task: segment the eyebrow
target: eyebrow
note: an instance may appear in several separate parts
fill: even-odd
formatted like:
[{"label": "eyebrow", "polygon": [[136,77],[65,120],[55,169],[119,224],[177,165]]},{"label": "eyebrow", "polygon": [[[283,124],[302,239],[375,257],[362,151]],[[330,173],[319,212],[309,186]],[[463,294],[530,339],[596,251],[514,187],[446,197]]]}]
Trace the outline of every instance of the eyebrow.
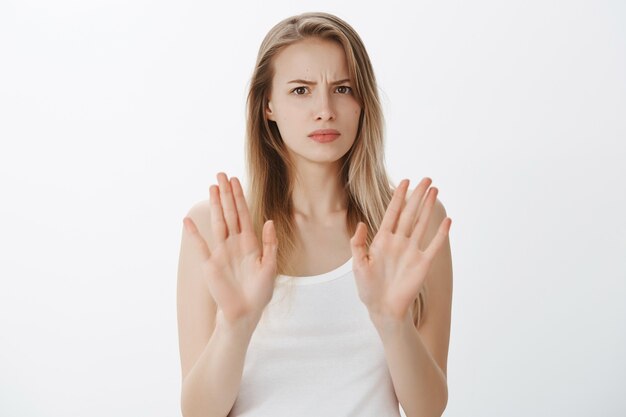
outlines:
[{"label": "eyebrow", "polygon": [[[295,84],[316,85],[317,85],[317,82],[304,80],[302,79],[295,79],[297,80],[292,80],[287,82],[287,84],[295,83]],[[330,83],[333,85],[340,84],[352,81],[348,78],[340,80],[336,81]]]}]

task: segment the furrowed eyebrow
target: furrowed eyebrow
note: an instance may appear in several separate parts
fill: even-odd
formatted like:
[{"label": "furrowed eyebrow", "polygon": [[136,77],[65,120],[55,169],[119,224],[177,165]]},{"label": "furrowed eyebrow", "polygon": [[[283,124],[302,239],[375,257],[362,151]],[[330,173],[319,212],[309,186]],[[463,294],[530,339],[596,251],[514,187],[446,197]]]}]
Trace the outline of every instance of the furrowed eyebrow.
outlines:
[{"label": "furrowed eyebrow", "polygon": [[[297,80],[292,80],[287,82],[287,84],[295,83],[296,84],[312,85],[316,85],[317,83],[318,82],[304,80],[302,79],[295,79]],[[352,81],[348,78],[349,79],[344,79],[332,82],[330,83],[333,85],[341,84]]]}]

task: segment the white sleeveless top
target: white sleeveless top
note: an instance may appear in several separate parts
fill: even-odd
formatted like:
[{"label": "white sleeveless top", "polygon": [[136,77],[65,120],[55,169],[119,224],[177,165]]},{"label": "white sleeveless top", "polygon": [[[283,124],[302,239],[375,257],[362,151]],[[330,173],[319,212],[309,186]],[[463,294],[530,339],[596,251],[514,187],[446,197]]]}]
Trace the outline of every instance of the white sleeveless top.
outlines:
[{"label": "white sleeveless top", "polygon": [[272,299],[266,308],[252,336],[246,355],[239,394],[228,417],[353,417],[400,417],[399,406],[387,365],[382,343],[364,305],[359,298],[353,273],[352,259],[328,273],[305,277],[278,276]]}]

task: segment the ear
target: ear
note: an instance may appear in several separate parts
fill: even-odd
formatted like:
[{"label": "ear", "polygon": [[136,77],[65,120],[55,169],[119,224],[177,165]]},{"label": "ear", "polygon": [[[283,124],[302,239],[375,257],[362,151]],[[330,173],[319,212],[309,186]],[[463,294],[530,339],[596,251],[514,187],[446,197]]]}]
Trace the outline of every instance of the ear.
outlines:
[{"label": "ear", "polygon": [[266,116],[268,120],[275,121],[275,119],[273,111],[273,107],[271,101],[268,100],[265,112]]}]

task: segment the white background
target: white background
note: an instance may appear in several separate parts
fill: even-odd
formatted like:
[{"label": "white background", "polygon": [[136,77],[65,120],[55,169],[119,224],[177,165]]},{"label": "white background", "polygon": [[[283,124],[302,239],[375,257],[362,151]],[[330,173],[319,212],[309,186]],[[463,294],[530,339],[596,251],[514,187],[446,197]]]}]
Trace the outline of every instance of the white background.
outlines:
[{"label": "white background", "polygon": [[345,19],[362,35],[377,74],[387,121],[387,165],[394,182],[431,176],[450,217],[454,272],[453,316],[448,371],[450,396],[445,416],[626,416],[626,307],[626,168],[626,6],[621,1],[421,1],[410,6],[390,1],[368,4],[358,1],[261,2],[139,1],[7,1],[0,2],[0,311],[0,415],[5,416],[179,416],[180,372],[176,318],[176,273],[183,216],[193,204],[205,198],[218,170],[243,177],[244,100],[258,48],[265,33],[282,18],[305,11],[325,10]]}]

